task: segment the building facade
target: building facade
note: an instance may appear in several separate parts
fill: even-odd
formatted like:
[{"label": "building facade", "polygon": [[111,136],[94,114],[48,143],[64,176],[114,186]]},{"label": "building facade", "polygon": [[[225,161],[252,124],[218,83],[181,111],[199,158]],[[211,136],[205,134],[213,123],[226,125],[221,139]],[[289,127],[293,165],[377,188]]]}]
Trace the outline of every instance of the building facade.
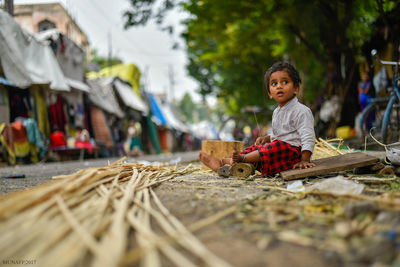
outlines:
[{"label": "building facade", "polygon": [[36,33],[50,29],[55,28],[68,37],[77,44],[87,53],[89,52],[89,44],[87,36],[80,28],[64,7],[59,3],[48,3],[44,4],[34,4],[14,5],[14,19],[26,30],[32,33]]}]

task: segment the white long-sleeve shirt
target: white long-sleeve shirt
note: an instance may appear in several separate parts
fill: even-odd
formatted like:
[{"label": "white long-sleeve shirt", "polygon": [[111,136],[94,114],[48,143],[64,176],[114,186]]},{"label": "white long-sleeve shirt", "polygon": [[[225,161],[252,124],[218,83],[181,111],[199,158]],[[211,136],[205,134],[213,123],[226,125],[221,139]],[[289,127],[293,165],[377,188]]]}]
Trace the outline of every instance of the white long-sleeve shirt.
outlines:
[{"label": "white long-sleeve shirt", "polygon": [[309,108],[298,101],[297,97],[295,97],[282,107],[278,107],[274,110],[272,118],[272,128],[269,132],[272,141],[276,139],[286,142],[293,146],[301,146],[302,151],[306,150],[313,152],[315,144],[314,119],[312,112]]}]

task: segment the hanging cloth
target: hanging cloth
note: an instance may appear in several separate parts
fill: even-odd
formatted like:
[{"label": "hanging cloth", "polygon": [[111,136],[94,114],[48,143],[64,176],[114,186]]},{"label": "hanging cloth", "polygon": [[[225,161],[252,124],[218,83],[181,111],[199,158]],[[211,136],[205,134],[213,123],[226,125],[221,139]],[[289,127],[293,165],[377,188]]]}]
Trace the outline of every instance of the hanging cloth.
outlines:
[{"label": "hanging cloth", "polygon": [[37,122],[39,130],[46,136],[50,136],[50,127],[48,113],[46,103],[45,101],[43,89],[39,87],[35,87],[35,105]]},{"label": "hanging cloth", "polygon": [[58,93],[56,102],[50,106],[49,111],[50,109],[50,119],[52,127],[57,126],[65,135],[65,126],[67,122],[66,117],[66,115],[64,111],[64,100],[61,94],[59,94]]},{"label": "hanging cloth", "polygon": [[26,157],[29,153],[30,149],[29,142],[25,126],[23,124],[21,121],[16,121],[11,124],[13,137],[14,141],[15,155],[18,157]]}]

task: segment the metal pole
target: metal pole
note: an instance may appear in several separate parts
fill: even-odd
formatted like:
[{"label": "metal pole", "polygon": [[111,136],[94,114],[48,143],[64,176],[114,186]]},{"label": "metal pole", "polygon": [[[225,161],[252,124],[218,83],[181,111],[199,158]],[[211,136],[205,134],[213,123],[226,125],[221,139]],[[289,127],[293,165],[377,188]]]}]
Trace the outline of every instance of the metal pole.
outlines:
[{"label": "metal pole", "polygon": [[14,5],[13,0],[5,0],[5,5],[4,5],[6,12],[8,12],[12,17],[14,14]]},{"label": "metal pole", "polygon": [[174,88],[175,90],[174,86],[175,84],[174,75],[175,77],[173,67],[172,65],[168,65],[168,73],[170,84],[170,89],[171,97],[170,95],[171,101],[173,104],[175,101]]},{"label": "metal pole", "polygon": [[108,35],[108,66],[110,74],[111,74],[112,57],[112,41],[111,30],[109,30]]}]

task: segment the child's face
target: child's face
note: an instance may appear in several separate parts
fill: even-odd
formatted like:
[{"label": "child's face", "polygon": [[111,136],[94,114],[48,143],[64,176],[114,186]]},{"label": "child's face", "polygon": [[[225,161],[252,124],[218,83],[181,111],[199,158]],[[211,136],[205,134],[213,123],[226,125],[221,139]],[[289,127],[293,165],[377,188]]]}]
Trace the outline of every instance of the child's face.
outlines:
[{"label": "child's face", "polygon": [[276,101],[281,108],[283,106],[287,103],[294,98],[295,95],[299,93],[299,85],[295,86],[293,81],[290,76],[286,70],[280,70],[282,71],[277,71],[271,74],[269,81],[269,86],[270,92],[267,94]]}]

